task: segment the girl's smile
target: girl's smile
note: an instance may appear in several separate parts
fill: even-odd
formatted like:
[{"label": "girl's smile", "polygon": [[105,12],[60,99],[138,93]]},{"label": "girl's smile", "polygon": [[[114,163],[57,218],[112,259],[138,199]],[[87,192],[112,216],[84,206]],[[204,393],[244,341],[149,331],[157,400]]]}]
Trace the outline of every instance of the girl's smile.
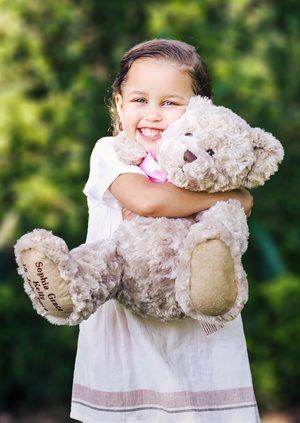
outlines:
[{"label": "girl's smile", "polygon": [[143,58],[137,60],[132,64],[122,88],[122,92],[115,97],[117,109],[123,129],[129,137],[133,138],[143,146],[147,151],[154,150],[157,142],[161,137],[162,132],[173,122],[181,116],[185,111],[188,102],[193,93],[191,77],[175,62],[154,58]]},{"label": "girl's smile", "polygon": [[164,129],[153,128],[147,127],[140,127],[142,128],[138,128],[138,132],[139,131],[141,137],[147,141],[155,141],[159,140]]}]

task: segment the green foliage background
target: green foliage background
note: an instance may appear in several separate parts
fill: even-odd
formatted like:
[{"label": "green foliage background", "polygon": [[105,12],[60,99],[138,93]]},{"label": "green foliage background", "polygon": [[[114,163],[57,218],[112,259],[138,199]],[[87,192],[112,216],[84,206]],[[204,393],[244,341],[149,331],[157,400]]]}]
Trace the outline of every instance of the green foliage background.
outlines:
[{"label": "green foliage background", "polygon": [[208,65],[212,77],[215,102],[231,108],[252,123],[274,133],[283,143],[287,154],[280,170],[265,186],[254,191],[255,207],[250,221],[251,233],[250,246],[244,260],[250,279],[250,299],[243,314],[258,402],[262,409],[295,404],[300,397],[298,359],[300,352],[299,330],[300,274],[300,228],[298,217],[300,210],[299,159],[300,107],[300,3],[295,0],[276,1],[236,0],[156,0],[116,0],[112,1],[80,0],[0,0],[0,304],[1,329],[0,334],[0,410],[18,409],[60,403],[68,407],[76,345],[77,328],[54,327],[35,315],[27,298],[23,292],[20,278],[16,275],[12,246],[20,235],[36,227],[44,227],[63,237],[71,248],[85,241],[87,214],[86,202],[82,190],[88,174],[90,153],[96,140],[108,133],[110,124],[108,108],[111,84],[117,70],[120,54],[135,43],[151,38],[178,38],[195,45]]}]

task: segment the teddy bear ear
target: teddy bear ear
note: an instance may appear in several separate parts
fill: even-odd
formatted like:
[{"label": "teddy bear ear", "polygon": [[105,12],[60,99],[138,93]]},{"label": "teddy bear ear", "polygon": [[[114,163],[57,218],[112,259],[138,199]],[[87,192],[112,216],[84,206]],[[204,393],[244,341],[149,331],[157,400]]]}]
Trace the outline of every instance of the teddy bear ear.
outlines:
[{"label": "teddy bear ear", "polygon": [[192,96],[189,101],[187,108],[187,110],[193,109],[199,107],[207,106],[208,104],[212,104],[212,100],[207,97],[206,97],[198,95],[196,96]]},{"label": "teddy bear ear", "polygon": [[115,137],[114,142],[114,149],[120,161],[128,165],[139,165],[143,159],[147,154],[146,150],[137,142],[129,137],[122,131]]},{"label": "teddy bear ear", "polygon": [[278,166],[283,159],[284,155],[284,150],[281,144],[272,134],[267,132],[260,128],[252,128],[251,134],[252,138],[252,143],[255,156],[254,163],[249,173],[245,184],[245,188],[252,188],[263,184],[278,170]]}]

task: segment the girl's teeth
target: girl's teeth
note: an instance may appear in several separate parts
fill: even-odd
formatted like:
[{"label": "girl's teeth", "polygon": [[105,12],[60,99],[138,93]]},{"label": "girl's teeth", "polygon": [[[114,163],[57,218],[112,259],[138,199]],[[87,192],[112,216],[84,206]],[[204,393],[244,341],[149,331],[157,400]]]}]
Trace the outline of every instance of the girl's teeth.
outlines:
[{"label": "girl's teeth", "polygon": [[161,131],[159,130],[147,128],[141,128],[141,131],[143,135],[147,137],[152,138],[159,136],[161,133]]}]

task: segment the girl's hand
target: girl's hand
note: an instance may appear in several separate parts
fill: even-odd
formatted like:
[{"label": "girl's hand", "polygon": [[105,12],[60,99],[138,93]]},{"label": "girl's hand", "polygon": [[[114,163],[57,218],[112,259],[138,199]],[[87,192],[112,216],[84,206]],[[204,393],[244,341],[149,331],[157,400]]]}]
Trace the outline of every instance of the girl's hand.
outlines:
[{"label": "girl's hand", "polygon": [[251,215],[251,211],[253,206],[253,198],[249,191],[248,191],[245,189],[239,189],[231,192],[232,193],[234,194],[235,199],[236,199],[241,202],[242,207],[243,207],[247,217],[248,217]]},{"label": "girl's hand", "polygon": [[122,210],[122,216],[123,220],[131,220],[138,215],[129,210],[123,207]]}]

